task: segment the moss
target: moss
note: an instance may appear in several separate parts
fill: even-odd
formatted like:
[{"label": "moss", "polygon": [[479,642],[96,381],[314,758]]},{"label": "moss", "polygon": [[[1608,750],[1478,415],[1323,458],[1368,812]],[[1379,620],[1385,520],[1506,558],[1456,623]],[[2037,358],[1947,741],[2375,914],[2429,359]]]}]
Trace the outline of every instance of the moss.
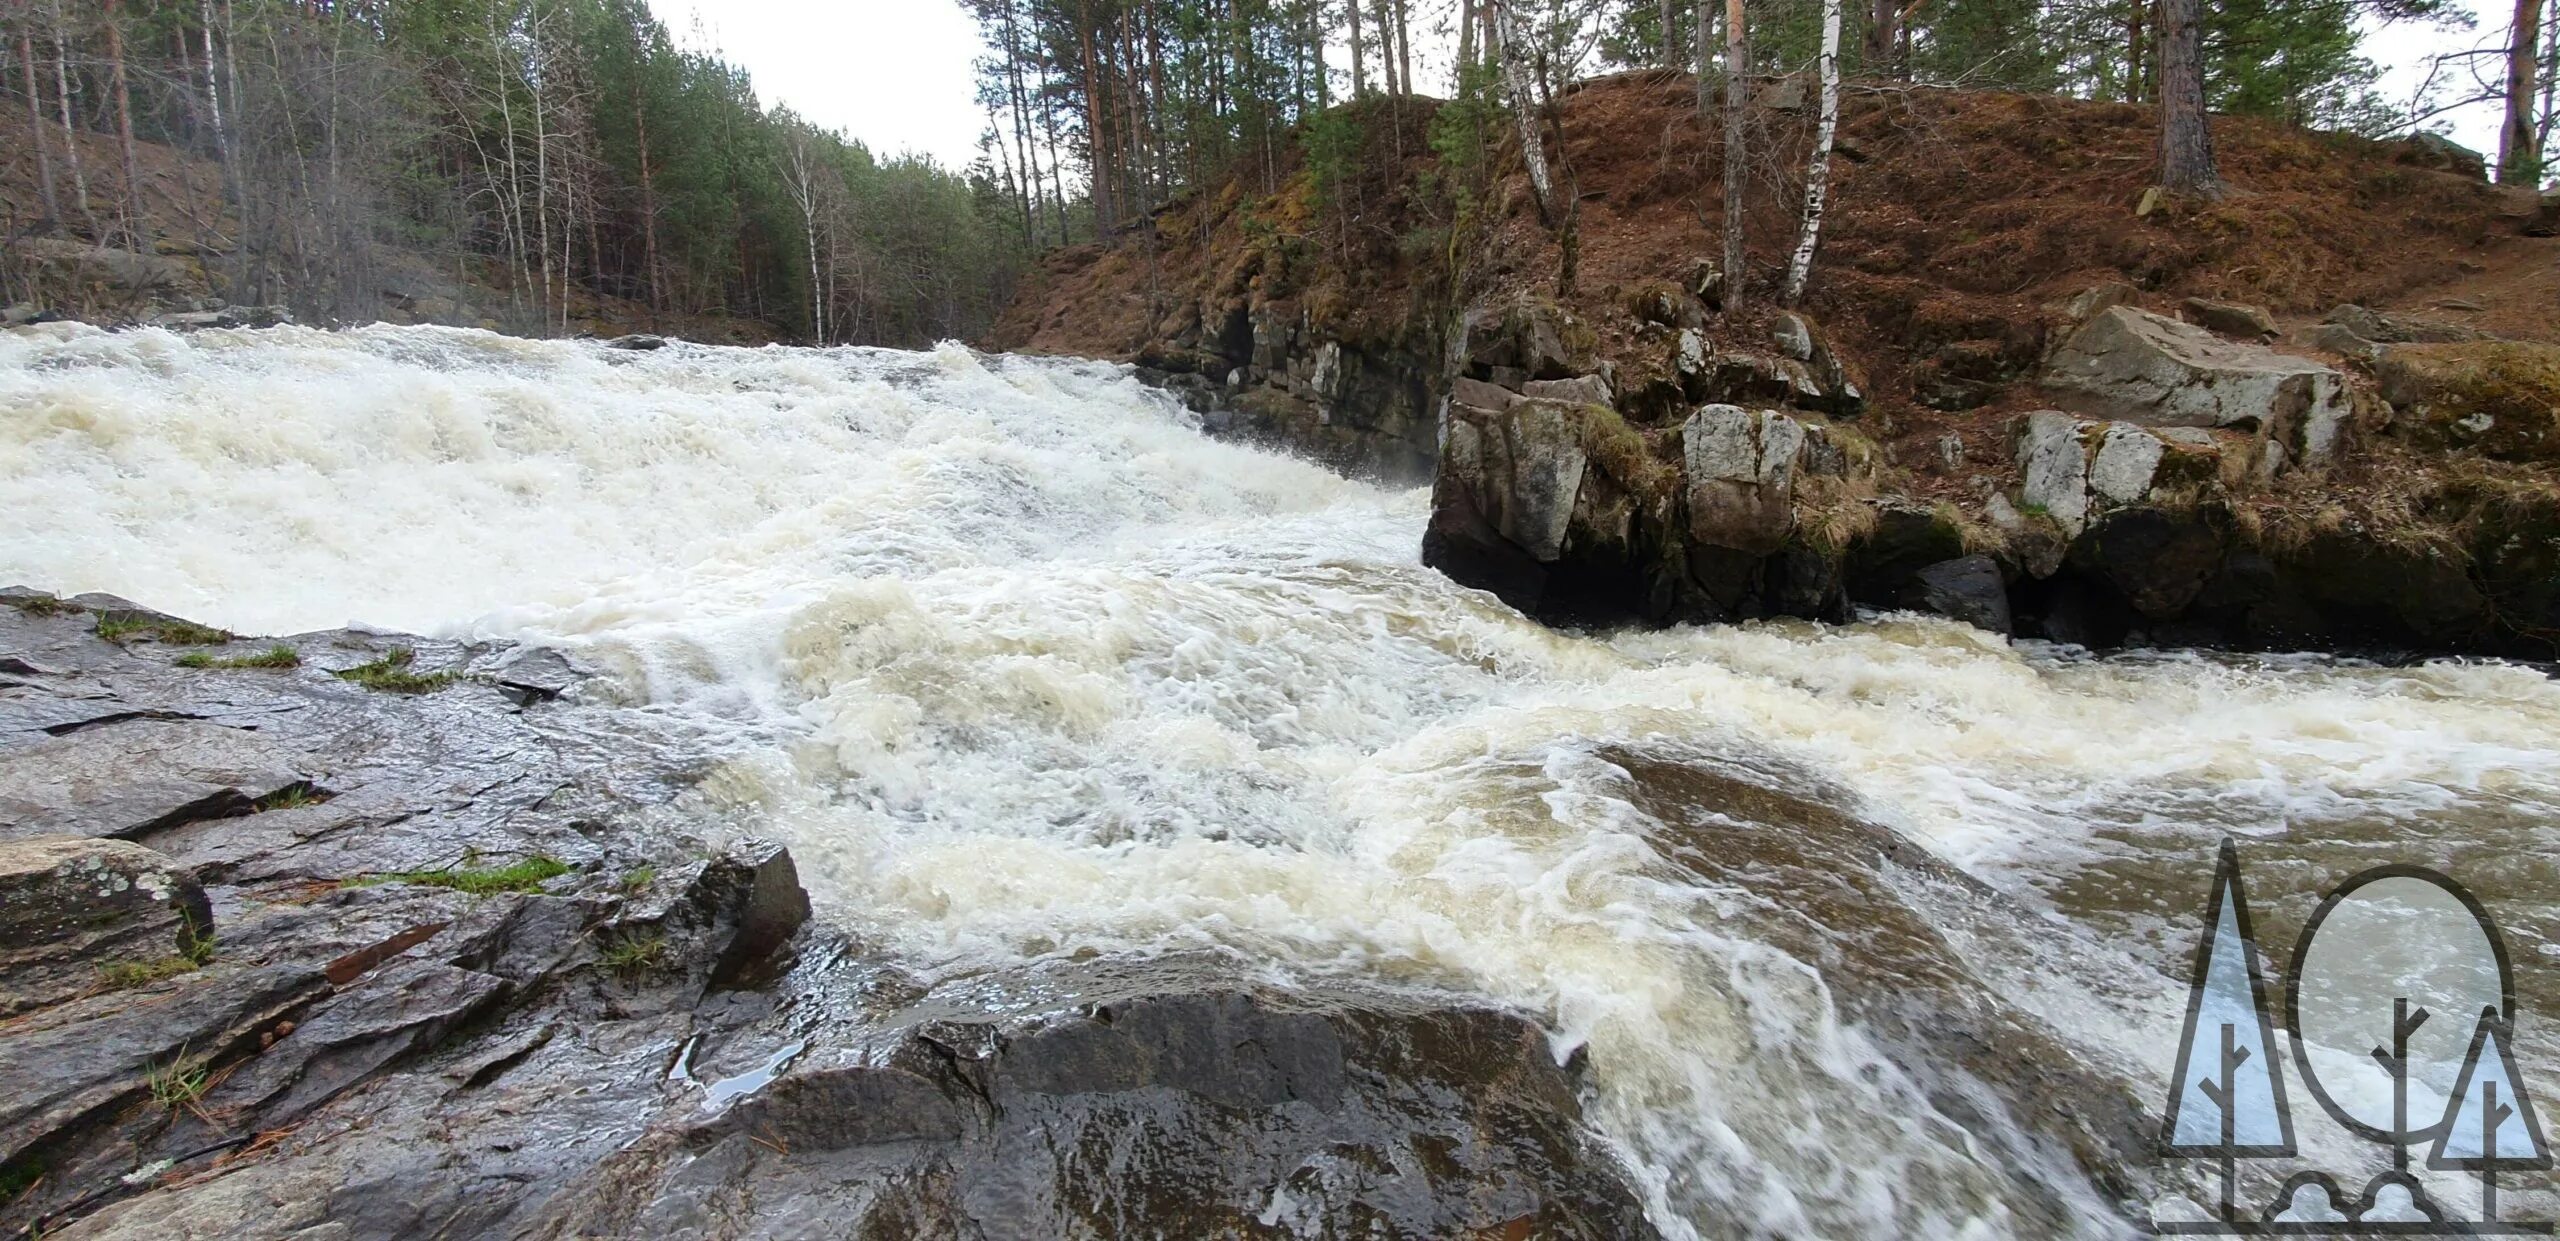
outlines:
[{"label": "moss", "polygon": [[289,669],[298,667],[301,661],[299,654],[291,647],[279,644],[259,653],[242,656],[216,656],[198,650],[182,654],[173,661],[176,666],[194,669],[244,670],[249,669]]},{"label": "moss", "polygon": [[84,609],[80,605],[50,595],[9,596],[5,601],[10,607],[29,615],[43,617],[80,612]]},{"label": "moss", "polygon": [[422,674],[409,671],[415,660],[415,651],[406,647],[395,647],[378,660],[336,672],[336,676],[372,691],[414,694],[430,692],[450,684],[457,677],[450,671]]},{"label": "moss", "polygon": [[572,868],[557,859],[538,854],[532,857],[501,867],[483,868],[465,867],[375,874],[349,880],[343,886],[370,886],[387,883],[397,883],[444,888],[474,895],[538,891],[544,882],[570,872]]},{"label": "moss", "polygon": [[29,1154],[0,1167],[0,1206],[6,1206],[15,1202],[40,1184],[49,1170],[41,1157]]},{"label": "moss", "polygon": [[618,887],[626,894],[635,894],[645,891],[654,881],[657,873],[655,866],[642,866],[626,872],[620,878]]}]

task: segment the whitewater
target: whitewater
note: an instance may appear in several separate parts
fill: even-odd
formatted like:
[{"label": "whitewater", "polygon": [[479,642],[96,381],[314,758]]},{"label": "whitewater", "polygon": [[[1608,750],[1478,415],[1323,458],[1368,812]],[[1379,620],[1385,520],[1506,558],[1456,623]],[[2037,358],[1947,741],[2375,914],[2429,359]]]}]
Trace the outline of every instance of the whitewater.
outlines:
[{"label": "whitewater", "polygon": [[[1053,956],[1219,952],[1273,980],[1351,974],[1455,991],[1531,1012],[1591,1067],[1589,1111],[1672,1236],[2122,1236],[2152,1203],[2116,1201],[1990,1077],[1867,1029],[1848,989],[1877,990],[1879,928],[1923,939],[1958,986],[2016,1008],[2046,1037],[2015,1052],[2123,1089],[2158,1114],[2214,846],[2227,834],[2268,858],[2252,889],[2269,942],[2285,942],[2324,886],[2376,861],[2418,861],[2458,874],[2495,907],[2516,951],[2526,1010],[2559,1018],[2560,878],[2551,867],[2560,797],[2560,684],[2523,665],[2141,652],[2100,658],[1902,614],[1836,627],[1784,622],[1591,635],[1550,630],[1418,563],[1428,495],[1353,483],[1286,455],[1204,437],[1194,416],[1110,364],[972,353],[675,346],[645,353],[431,327],[115,333],[58,323],[0,333],[0,582],[115,595],[248,634],[355,626],[556,646],[609,673],[613,695],[723,739],[697,812],[789,843],[825,918],[928,978]],[[1676,822],[1684,772],[1781,788],[1882,827],[1968,879],[1860,862],[1852,897],[1777,863],[1731,814]],[[2553,1039],[2525,1027],[2529,1077],[2550,1098]],[[2309,1134],[2337,1164],[2367,1157],[2341,1134]]]}]

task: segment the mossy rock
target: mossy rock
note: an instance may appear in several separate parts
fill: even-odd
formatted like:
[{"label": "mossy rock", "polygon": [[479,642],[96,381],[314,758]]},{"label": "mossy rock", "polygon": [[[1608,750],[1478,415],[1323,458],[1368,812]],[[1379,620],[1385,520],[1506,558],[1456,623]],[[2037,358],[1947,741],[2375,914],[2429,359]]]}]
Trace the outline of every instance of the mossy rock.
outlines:
[{"label": "mossy rock", "polygon": [[2473,449],[2506,460],[2560,462],[2560,346],[2533,342],[2477,341],[2396,346],[2386,351],[2375,368],[2383,397],[2399,412],[2415,437],[2423,442]]}]

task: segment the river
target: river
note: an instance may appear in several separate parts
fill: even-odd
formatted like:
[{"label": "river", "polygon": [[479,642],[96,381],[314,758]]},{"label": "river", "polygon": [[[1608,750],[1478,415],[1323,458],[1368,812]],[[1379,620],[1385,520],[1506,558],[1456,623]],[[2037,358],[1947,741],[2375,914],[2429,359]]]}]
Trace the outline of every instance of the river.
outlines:
[{"label": "river", "polygon": [[[1109,365],[936,352],[675,347],[644,353],[432,327],[171,334],[55,325],[0,334],[0,578],[60,591],[104,590],[247,633],[350,624],[558,645],[603,668],[636,708],[685,715],[725,739],[703,811],[789,842],[825,918],[927,977],[1001,968],[1030,956],[1218,951],[1275,980],[1345,972],[1451,989],[1532,1012],[1591,1067],[1590,1111],[1673,1236],[2121,1236],[2148,1202],[2116,1202],[2023,1107],[1999,1060],[2020,1056],[2161,1107],[2216,844],[2240,839],[2265,945],[2279,954],[2325,888],[2370,863],[2421,862],[2463,878],[2498,916],[2518,965],[2528,1083],[2555,1099],[2552,957],[2560,952],[2560,683],[2521,665],[2141,652],[2098,658],[1911,616],[1586,635],[1550,631],[1418,564],[1427,494],[1358,485],[1291,458],[1203,437],[1193,417]],[[1996,1004],[2039,1036],[1967,1065],[1864,1016],[1940,991]],[[1699,781],[1774,790],[1883,828],[1961,874],[1830,853],[1850,829],[1699,800]],[[2304,1142],[2335,1168],[2378,1169],[2378,1157],[2314,1115]],[[2556,1205],[2522,1184],[2502,1196],[2512,1215]]]}]

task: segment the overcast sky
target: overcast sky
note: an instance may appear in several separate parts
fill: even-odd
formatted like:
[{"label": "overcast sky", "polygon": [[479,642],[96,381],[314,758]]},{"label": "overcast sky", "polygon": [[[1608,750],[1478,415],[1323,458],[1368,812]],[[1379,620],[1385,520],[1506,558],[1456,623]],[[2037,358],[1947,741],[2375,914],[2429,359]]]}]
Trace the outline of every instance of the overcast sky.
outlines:
[{"label": "overcast sky", "polygon": [[[687,47],[715,49],[750,72],[763,103],[783,103],[823,126],[840,129],[884,154],[915,150],[956,168],[974,160],[985,117],[974,101],[972,62],[980,50],[973,24],[956,0],[649,0],[658,15]],[[2402,102],[2420,79],[2418,67],[2433,52],[2470,47],[2503,37],[2509,9],[2502,4],[2473,31],[2444,31],[2408,25],[2372,31],[2363,52],[2386,69],[2385,89]],[[2494,153],[2497,109],[2485,105],[2444,117],[2458,142]],[[1423,45],[1417,75],[1428,89],[1445,89],[1446,57]],[[1426,0],[1415,6],[1417,20],[1432,26],[1431,16],[1455,5],[1447,0]],[[2483,0],[2455,0],[2456,7],[2479,8]]]}]

